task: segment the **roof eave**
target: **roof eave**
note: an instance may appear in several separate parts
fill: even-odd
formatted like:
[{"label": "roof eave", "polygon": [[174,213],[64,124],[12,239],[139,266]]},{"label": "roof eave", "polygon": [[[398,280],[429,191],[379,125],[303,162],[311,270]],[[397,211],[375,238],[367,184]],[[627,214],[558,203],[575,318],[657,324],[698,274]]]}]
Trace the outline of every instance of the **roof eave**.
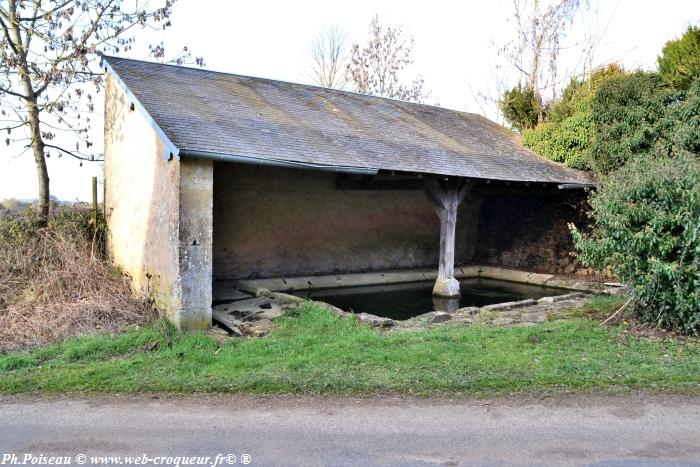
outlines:
[{"label": "roof eave", "polygon": [[291,168],[313,170],[341,173],[368,175],[376,175],[380,169],[374,168],[352,167],[305,163],[292,161],[272,159],[265,159],[248,156],[229,154],[191,149],[181,149],[180,155],[186,157],[191,157],[219,161],[240,163],[250,165],[268,166],[284,168]]}]

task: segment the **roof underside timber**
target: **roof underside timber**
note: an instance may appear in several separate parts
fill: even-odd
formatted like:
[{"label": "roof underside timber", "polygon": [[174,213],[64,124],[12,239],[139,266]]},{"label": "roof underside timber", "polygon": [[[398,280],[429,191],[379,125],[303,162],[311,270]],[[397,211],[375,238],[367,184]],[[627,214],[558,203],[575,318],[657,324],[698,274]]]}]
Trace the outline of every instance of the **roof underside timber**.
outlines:
[{"label": "roof underside timber", "polygon": [[312,86],[111,57],[105,57],[108,66],[177,149],[186,153],[198,152],[242,157],[263,161],[278,161],[323,166],[408,172],[495,180],[575,184],[591,184],[593,179],[589,175],[543,158],[523,147],[511,131],[479,115],[437,107]]}]

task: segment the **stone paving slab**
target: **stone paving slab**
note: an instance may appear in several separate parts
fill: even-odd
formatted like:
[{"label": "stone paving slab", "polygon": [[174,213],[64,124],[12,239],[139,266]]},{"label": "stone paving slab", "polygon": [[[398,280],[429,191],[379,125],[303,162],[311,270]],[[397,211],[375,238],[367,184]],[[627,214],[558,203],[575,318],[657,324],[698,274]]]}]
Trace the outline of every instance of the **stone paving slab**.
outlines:
[{"label": "stone paving slab", "polygon": [[284,313],[283,307],[279,300],[268,297],[256,297],[224,304],[217,305],[212,308],[212,314],[213,320],[221,326],[233,336],[252,335],[257,336],[263,335],[270,331],[274,326],[271,320],[280,316]]},{"label": "stone paving slab", "polygon": [[395,323],[394,329],[416,331],[450,323],[473,324],[488,324],[506,327],[533,326],[544,321],[553,321],[566,318],[566,310],[583,307],[589,298],[583,294],[568,294],[563,299],[550,301],[537,301],[533,300],[500,304],[505,306],[499,307],[487,306],[479,308],[473,307],[462,308],[451,314],[450,320],[444,319],[439,322],[429,319],[435,312],[428,313],[403,321],[399,321]]},{"label": "stone paving slab", "polygon": [[265,289],[277,292],[285,292],[302,290],[373,285],[413,282],[436,279],[437,275],[436,270],[423,270],[393,271],[332,275],[287,277],[281,278],[246,280],[239,281],[234,285],[242,290],[256,294],[259,289]]},{"label": "stone paving slab", "polygon": [[534,305],[538,302],[532,299],[526,299],[524,300],[510,302],[498,303],[490,305],[487,305],[481,308],[482,311],[492,311],[511,310],[511,309],[527,307]]}]

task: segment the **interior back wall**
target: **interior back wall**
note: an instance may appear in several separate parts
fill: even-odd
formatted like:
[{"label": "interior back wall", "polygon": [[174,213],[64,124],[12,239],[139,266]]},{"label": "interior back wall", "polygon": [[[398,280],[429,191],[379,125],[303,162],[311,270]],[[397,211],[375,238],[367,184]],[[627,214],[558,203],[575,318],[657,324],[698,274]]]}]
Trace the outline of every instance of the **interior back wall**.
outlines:
[{"label": "interior back wall", "polygon": [[570,254],[573,250],[573,240],[567,223],[574,223],[580,228],[587,229],[589,219],[583,214],[587,209],[587,192],[580,190],[566,190],[553,195],[503,194],[484,196],[478,235],[479,239],[473,261],[477,264],[492,265],[551,273],[572,273],[575,269],[575,260]]},{"label": "interior back wall", "polygon": [[[422,190],[338,190],[335,186],[335,174],[328,172],[275,168],[219,162],[214,166],[214,204],[213,277],[221,279],[269,277],[288,275],[303,275],[430,267],[437,267],[439,250],[439,219]],[[476,242],[480,202],[467,197],[460,208],[457,227],[456,262],[461,265],[470,262]]]}]

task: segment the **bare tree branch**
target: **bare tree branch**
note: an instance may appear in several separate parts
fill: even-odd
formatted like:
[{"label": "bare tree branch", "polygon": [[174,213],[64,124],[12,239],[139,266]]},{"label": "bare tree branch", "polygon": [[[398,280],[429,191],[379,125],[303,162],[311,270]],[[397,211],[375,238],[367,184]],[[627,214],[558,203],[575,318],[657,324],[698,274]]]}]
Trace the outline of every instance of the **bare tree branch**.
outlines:
[{"label": "bare tree branch", "polygon": [[563,48],[562,42],[568,32],[581,5],[587,4],[587,0],[556,0],[549,2],[538,0],[513,0],[513,6],[517,37],[515,41],[500,49],[516,70],[520,72],[525,82],[523,87],[533,91],[538,102],[538,121],[542,121],[544,114],[544,93],[550,92],[552,100],[557,94],[559,81],[559,56]]},{"label": "bare tree branch", "polygon": [[312,69],[312,81],[319,86],[331,88],[342,89],[346,86],[349,80],[347,69],[348,65],[348,48],[346,42],[347,36],[338,26],[334,26],[318,33],[314,38],[311,47]]},{"label": "bare tree branch", "polygon": [[96,161],[95,157],[93,156],[82,155],[76,152],[70,151],[62,147],[46,143],[45,142],[45,147],[55,149],[82,161]]},{"label": "bare tree branch", "polygon": [[[49,155],[44,149],[52,148],[81,160],[95,160],[95,155],[80,153],[79,147],[91,148],[88,133],[91,124],[89,115],[94,109],[92,96],[83,86],[93,85],[98,93],[103,83],[99,63],[104,53],[118,54],[130,50],[136,40],[129,35],[136,28],[158,27],[163,29],[169,26],[173,0],[159,0],[160,6],[152,7],[142,1],[112,0],[0,0],[0,88],[2,115],[10,107],[25,128],[37,168],[41,216],[45,219],[48,214],[49,198],[49,181],[45,158]],[[65,133],[72,132],[77,143],[75,151],[66,149],[71,143],[64,144],[66,137],[60,136],[61,142],[53,141],[58,131]],[[7,138],[6,143],[18,140]]]},{"label": "bare tree branch", "polygon": [[404,34],[401,28],[388,27],[384,29],[376,15],[372,20],[370,27],[370,38],[368,44],[361,48],[359,44],[353,44],[351,55],[351,61],[348,67],[348,72],[358,92],[385,97],[417,102],[422,102],[429,97],[429,93],[424,90],[424,80],[422,76],[417,76],[407,85],[402,83],[402,74],[408,66],[413,65],[413,38]]},{"label": "bare tree branch", "polygon": [[12,125],[5,127],[0,128],[0,131],[7,131],[8,133],[12,131],[11,130],[19,128],[27,125],[29,123],[25,122],[21,122],[21,123],[14,125]]},{"label": "bare tree branch", "polygon": [[0,15],[0,25],[2,28],[7,41],[9,46],[11,49],[15,54],[19,54],[17,47],[14,42],[10,35],[8,26],[7,25],[5,21],[6,16],[4,15]]},{"label": "bare tree branch", "polygon": [[6,88],[0,87],[0,95],[2,94],[6,94],[23,99],[28,99],[28,97],[20,93],[11,90]]}]

